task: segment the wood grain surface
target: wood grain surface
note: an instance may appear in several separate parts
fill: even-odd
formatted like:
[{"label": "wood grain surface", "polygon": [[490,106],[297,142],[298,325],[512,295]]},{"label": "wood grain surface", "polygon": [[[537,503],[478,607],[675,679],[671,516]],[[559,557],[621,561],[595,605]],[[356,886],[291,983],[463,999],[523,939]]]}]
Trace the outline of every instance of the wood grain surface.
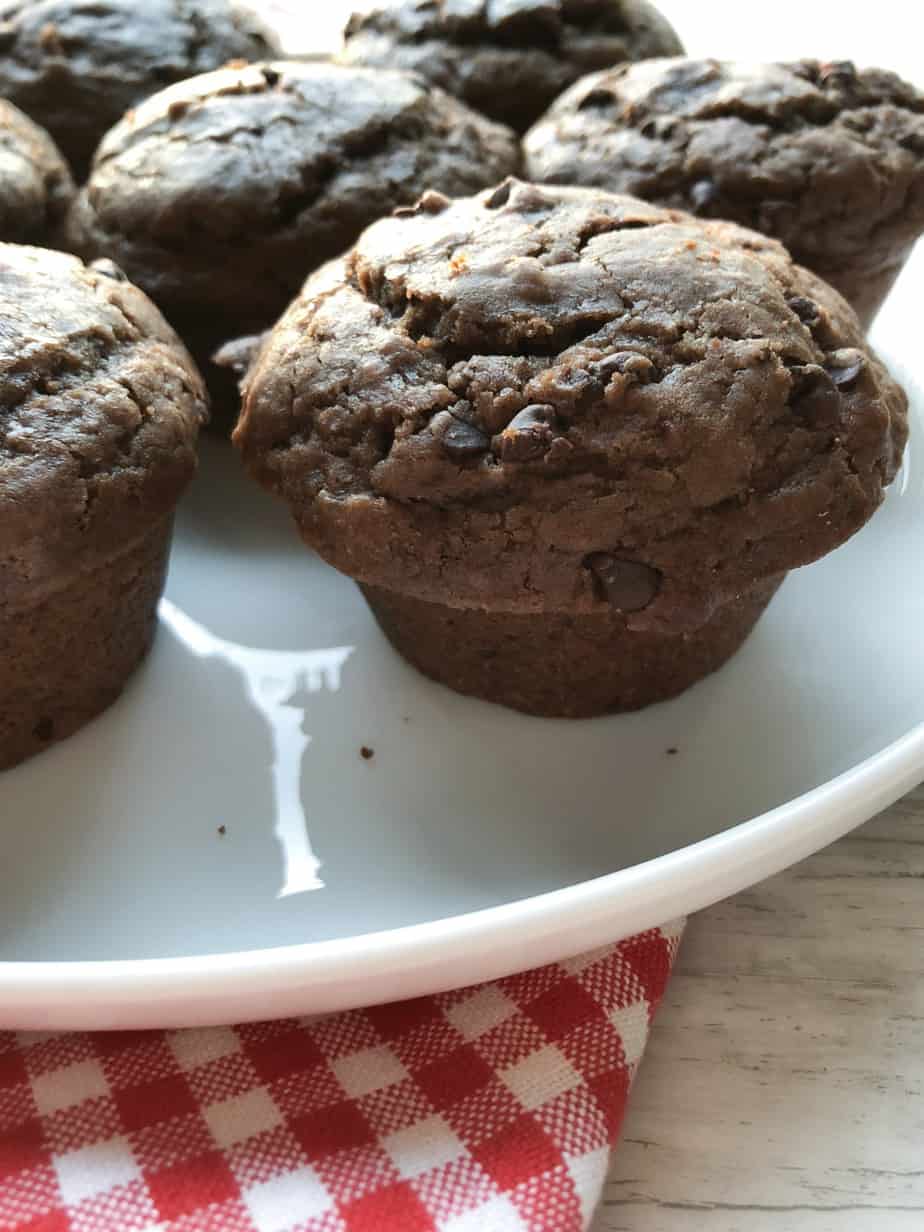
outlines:
[{"label": "wood grain surface", "polygon": [[923,786],[858,831],[792,869],[691,919],[675,972],[634,1090],[624,1134],[593,1232],[921,1232],[924,1227],[924,790]]}]

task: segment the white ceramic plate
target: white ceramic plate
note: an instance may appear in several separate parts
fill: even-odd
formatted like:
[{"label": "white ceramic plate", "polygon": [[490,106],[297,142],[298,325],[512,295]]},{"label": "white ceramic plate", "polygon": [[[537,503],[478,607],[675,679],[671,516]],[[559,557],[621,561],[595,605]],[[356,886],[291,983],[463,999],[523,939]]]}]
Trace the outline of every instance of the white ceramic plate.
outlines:
[{"label": "white ceramic plate", "polygon": [[[182,1025],[321,1011],[433,991],[553,960],[705,906],[798,860],[875,813],[924,777],[924,467],[916,444],[882,511],[851,543],[821,563],[791,576],[744,649],[726,668],[676,701],[633,715],[581,722],[536,720],[455,695],[415,674],[384,642],[354,587],[302,549],[283,510],[241,476],[229,446],[207,441],[202,474],[182,508],[160,634],[152,655],[114,709],[69,742],[0,777],[0,1026],[50,1028]],[[921,406],[921,386],[896,357],[904,353],[924,373],[913,326],[924,261],[920,251],[879,323],[878,338]]]}]

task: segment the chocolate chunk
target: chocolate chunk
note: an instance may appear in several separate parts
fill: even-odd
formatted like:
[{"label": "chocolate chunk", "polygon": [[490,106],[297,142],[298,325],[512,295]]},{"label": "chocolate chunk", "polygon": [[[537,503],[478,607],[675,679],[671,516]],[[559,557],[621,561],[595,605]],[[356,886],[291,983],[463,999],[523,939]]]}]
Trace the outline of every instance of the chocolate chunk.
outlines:
[{"label": "chocolate chunk", "polygon": [[719,194],[716,184],[711,179],[702,179],[692,185],[689,192],[691,207],[694,213],[700,214],[714,204]]},{"label": "chocolate chunk", "polygon": [[429,214],[437,214],[441,213],[447,209],[451,203],[449,198],[445,195],[434,190],[427,190],[420,198],[417,204],[418,209]]},{"label": "chocolate chunk", "polygon": [[274,68],[268,65],[261,66],[260,71],[268,87],[275,87],[281,79],[281,73]]},{"label": "chocolate chunk", "polygon": [[511,193],[512,187],[515,181],[509,177],[496,188],[491,193],[485,201],[486,208],[492,209],[496,209],[508,203]]},{"label": "chocolate chunk", "polygon": [[640,353],[632,351],[620,351],[607,356],[590,364],[589,369],[598,380],[607,384],[614,374],[626,376],[641,384],[651,383],[656,378],[656,368],[652,361]]},{"label": "chocolate chunk", "polygon": [[851,86],[856,82],[858,75],[855,64],[850,61],[836,61],[827,63],[821,65],[819,71],[819,80],[822,85],[831,85],[836,87],[845,88]]},{"label": "chocolate chunk", "polygon": [[555,408],[547,404],[533,404],[518,412],[503,431],[494,439],[494,448],[503,462],[523,462],[536,460],[544,455],[551,446],[555,435],[553,428],[556,422]]},{"label": "chocolate chunk", "polygon": [[792,400],[793,410],[816,427],[823,427],[834,423],[839,415],[841,407],[841,399],[830,374],[821,366],[814,364],[808,364],[794,370],[794,392]]},{"label": "chocolate chunk", "polygon": [[268,335],[268,330],[266,333],[251,335],[227,342],[211,356],[211,360],[216,366],[228,369],[238,375],[243,375],[250,367],[263,342]]},{"label": "chocolate chunk", "polygon": [[515,209],[522,213],[529,213],[547,211],[554,206],[554,201],[536,185],[515,181],[513,185],[512,204]]},{"label": "chocolate chunk", "polygon": [[434,215],[441,213],[450,206],[450,199],[443,194],[429,189],[411,206],[399,207],[393,210],[393,218],[415,217],[423,213]]},{"label": "chocolate chunk", "polygon": [[[677,132],[677,121],[667,116],[656,116],[646,121],[639,130],[642,136],[648,139],[670,140]],[[706,180],[700,183],[707,183]]]},{"label": "chocolate chunk", "polygon": [[489,447],[489,437],[476,426],[454,417],[440,438],[443,451],[454,461],[463,461],[483,454]]},{"label": "chocolate chunk", "polygon": [[662,575],[658,570],[644,563],[617,558],[606,552],[596,552],[587,557],[585,563],[594,576],[597,589],[601,598],[605,598],[613,608],[625,612],[639,611],[647,607],[657,595],[661,587]]},{"label": "chocolate chunk", "polygon": [[854,348],[843,348],[831,353],[828,357],[827,370],[835,386],[842,389],[850,388],[856,381],[866,366],[866,358],[860,351]]},{"label": "chocolate chunk", "polygon": [[577,109],[581,111],[599,108],[612,107],[615,101],[612,92],[604,89],[594,88],[589,91],[580,101],[577,105]]},{"label": "chocolate chunk", "polygon": [[92,262],[91,269],[103,276],[118,282],[124,282],[128,281],[127,276],[124,272],[115,262],[108,258],[103,258]]},{"label": "chocolate chunk", "polygon": [[787,304],[803,323],[811,328],[820,322],[820,311],[818,305],[813,301],[803,296],[794,296],[787,299]]}]

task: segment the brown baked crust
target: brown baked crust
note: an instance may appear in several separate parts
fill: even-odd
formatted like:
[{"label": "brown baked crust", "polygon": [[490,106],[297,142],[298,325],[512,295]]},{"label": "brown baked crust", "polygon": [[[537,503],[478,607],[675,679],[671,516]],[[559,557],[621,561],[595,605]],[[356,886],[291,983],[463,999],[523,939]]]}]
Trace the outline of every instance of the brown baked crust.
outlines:
[{"label": "brown baked crust", "polygon": [[633,194],[666,206],[686,209],[705,217],[729,219],[782,240],[798,261],[829,278],[853,264],[868,269],[890,264],[924,229],[924,95],[892,73],[877,69],[859,71],[850,61],[827,64],[812,60],[783,64],[754,64],[687,59],[661,59],[584,77],[559,99],[523,140],[527,174],[537,181],[598,187]]},{"label": "brown baked crust", "polygon": [[247,7],[225,0],[0,0],[0,95],[11,100],[50,131],[79,178],[83,180],[98,141],[126,110],[165,85],[217,68],[234,58],[257,60],[278,54],[278,42]]},{"label": "brown baked crust", "polygon": [[650,593],[626,611],[628,628],[671,631],[698,627],[721,605],[759,582],[817,558],[850,537],[874,512],[900,461],[906,430],[906,397],[864,342],[856,318],[838,294],[791,260],[779,244],[730,224],[702,221],[630,198],[580,189],[546,188],[515,182],[456,204],[427,198],[416,212],[368,228],[351,254],[314,275],[262,347],[244,383],[244,412],[234,439],[258,479],[288,500],[305,540],[338,568],[364,583],[440,604],[521,612],[597,613],[614,602],[609,575],[651,577]]},{"label": "brown baked crust", "polygon": [[72,200],[74,187],[68,167],[49,134],[8,101],[0,99],[0,241],[21,243],[48,244],[56,242],[61,225]]},{"label": "brown baked crust", "polygon": [[674,634],[629,628],[625,615],[611,609],[574,616],[559,612],[527,613],[456,607],[426,601],[364,584],[362,591],[384,633],[395,648],[421,672],[458,692],[543,717],[582,718],[617,711],[635,710],[674,697],[721,666],[741,647],[782,581],[770,578],[717,608],[708,621],[693,631]]},{"label": "brown baked crust", "polygon": [[367,224],[430,187],[458,195],[476,191],[517,169],[520,154],[514,135],[408,74],[336,66],[320,62],[279,62],[225,69],[185,81],[148,99],[109,133],[100,146],[89,181],[72,214],[69,244],[85,257],[109,255],[154,298],[180,330],[190,322],[217,347],[232,336],[265,329],[284,308],[311,270],[349,246]]},{"label": "brown baked crust", "polygon": [[681,54],[684,49],[671,25],[648,0],[507,0],[499,5],[495,0],[405,0],[352,17],[347,26],[342,59],[348,63],[413,70],[487,115],[523,132],[568,85],[584,74],[622,62]]},{"label": "brown baked crust", "polygon": [[109,261],[92,268],[64,253],[0,244],[0,314],[4,322],[0,350],[0,609],[37,602],[40,596],[63,585],[76,572],[134,542],[171,511],[194,470],[196,436],[207,411],[201,378],[179,340],[147,298]]},{"label": "brown baked crust", "polygon": [[156,629],[156,607],[165,580],[173,519],[169,515],[156,522],[140,538],[70,576],[55,590],[39,595],[35,603],[10,606],[0,603],[0,770],[8,768],[74,733],[117,699],[128,677],[148,651]]}]

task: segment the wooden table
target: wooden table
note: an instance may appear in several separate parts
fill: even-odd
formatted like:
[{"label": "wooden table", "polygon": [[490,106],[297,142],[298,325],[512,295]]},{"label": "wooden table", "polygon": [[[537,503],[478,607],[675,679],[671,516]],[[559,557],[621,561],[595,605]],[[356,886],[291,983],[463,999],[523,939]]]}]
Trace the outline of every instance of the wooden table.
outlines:
[{"label": "wooden table", "polygon": [[691,919],[674,974],[634,1090],[623,1137],[593,1232],[921,1232],[924,1227],[924,790],[923,786],[858,831],[783,874]]}]

